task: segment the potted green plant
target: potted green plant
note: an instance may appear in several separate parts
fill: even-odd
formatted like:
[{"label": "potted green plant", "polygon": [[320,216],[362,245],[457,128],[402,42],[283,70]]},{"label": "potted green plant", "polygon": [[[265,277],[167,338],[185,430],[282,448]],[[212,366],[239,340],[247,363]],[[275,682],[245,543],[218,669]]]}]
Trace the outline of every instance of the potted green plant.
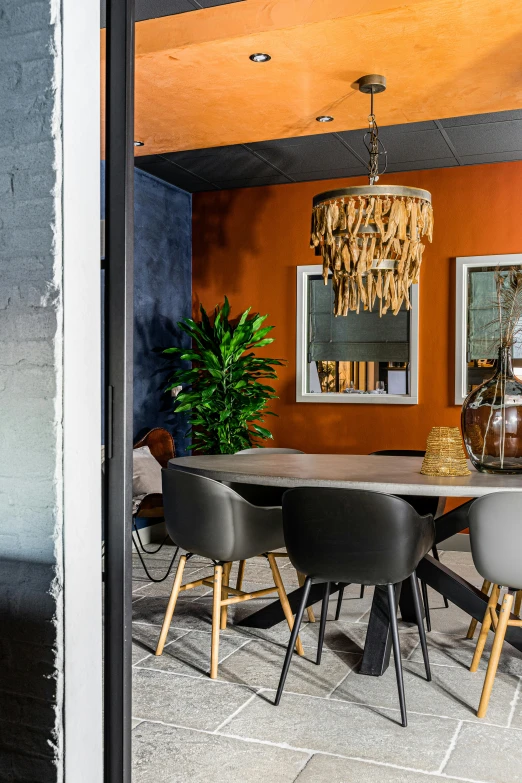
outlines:
[{"label": "potted green plant", "polygon": [[267,409],[269,401],[277,398],[275,391],[266,381],[277,377],[275,367],[285,364],[282,360],[257,356],[254,351],[272,343],[274,339],[268,336],[274,326],[263,326],[267,316],[250,315],[250,308],[243,313],[237,322],[229,321],[230,305],[226,296],[223,306],[217,305],[212,323],[202,305],[200,324],[187,317],[177,324],[192,340],[192,349],[172,347],[163,352],[192,363],[191,368],[175,368],[170,378],[167,392],[181,385],[182,389],[176,398],[173,410],[178,413],[189,411],[192,428],[192,451],[214,454],[219,453],[230,454],[256,445],[272,437],[270,430],[263,426],[266,415],[277,415]]}]

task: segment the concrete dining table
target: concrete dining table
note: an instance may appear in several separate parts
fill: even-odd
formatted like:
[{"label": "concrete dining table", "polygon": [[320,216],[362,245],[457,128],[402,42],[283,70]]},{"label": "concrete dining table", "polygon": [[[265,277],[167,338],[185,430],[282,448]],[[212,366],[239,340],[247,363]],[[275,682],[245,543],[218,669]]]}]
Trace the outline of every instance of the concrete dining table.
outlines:
[{"label": "concrete dining table", "polygon": [[[482,474],[470,467],[471,475],[459,477],[431,477],[420,474],[422,459],[417,457],[395,457],[370,455],[298,454],[260,454],[251,455],[210,455],[175,458],[169,462],[169,468],[190,471],[219,481],[291,488],[307,486],[370,490],[401,496],[435,496],[441,499],[435,520],[436,544],[440,544],[468,527],[466,507],[443,514],[444,499],[448,497],[474,498],[495,492],[522,491],[522,477],[515,475]],[[487,596],[441,562],[427,554],[417,568],[418,577],[472,617],[481,621],[488,601]],[[375,587],[360,673],[375,676],[381,676],[388,668],[391,649],[391,635],[386,588]],[[279,602],[274,601],[238,623],[246,627],[269,628],[283,620],[284,616]],[[397,600],[403,620],[414,623],[414,608],[409,582],[396,587]],[[509,627],[505,641],[522,651],[522,627]],[[310,591],[309,606],[322,599],[323,588],[315,584]],[[301,587],[288,595],[293,612],[297,610],[302,593]]]}]

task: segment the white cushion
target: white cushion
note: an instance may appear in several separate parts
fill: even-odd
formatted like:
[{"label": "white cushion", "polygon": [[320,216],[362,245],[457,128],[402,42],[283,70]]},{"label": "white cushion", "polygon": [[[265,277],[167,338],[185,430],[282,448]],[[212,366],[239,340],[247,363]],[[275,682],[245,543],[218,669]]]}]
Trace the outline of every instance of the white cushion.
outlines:
[{"label": "white cushion", "polygon": [[143,495],[155,493],[162,493],[162,485],[161,466],[151,453],[148,446],[144,446],[133,450],[133,496]]}]

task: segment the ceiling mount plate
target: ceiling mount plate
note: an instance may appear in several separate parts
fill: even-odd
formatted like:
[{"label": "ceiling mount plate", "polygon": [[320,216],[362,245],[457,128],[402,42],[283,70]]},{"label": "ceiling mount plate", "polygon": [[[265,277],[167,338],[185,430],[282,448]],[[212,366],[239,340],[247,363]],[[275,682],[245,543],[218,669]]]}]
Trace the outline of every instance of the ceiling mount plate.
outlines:
[{"label": "ceiling mount plate", "polygon": [[380,93],[386,90],[386,77],[375,74],[371,74],[360,78],[357,82],[359,89],[362,93],[369,94],[373,93],[374,94]]}]

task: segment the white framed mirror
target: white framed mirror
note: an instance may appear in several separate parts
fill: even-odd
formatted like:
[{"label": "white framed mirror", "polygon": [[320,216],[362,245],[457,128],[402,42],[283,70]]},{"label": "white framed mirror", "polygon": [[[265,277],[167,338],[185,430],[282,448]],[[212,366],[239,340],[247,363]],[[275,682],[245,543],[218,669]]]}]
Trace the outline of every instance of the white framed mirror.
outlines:
[{"label": "white framed mirror", "polygon": [[[456,258],[456,335],[455,358],[455,404],[462,405],[468,393],[493,375],[495,367],[496,351],[495,328],[494,324],[496,311],[495,300],[495,272],[500,267],[522,265],[522,254],[505,254],[481,256],[461,257]],[[513,368],[516,375],[522,379],[522,344],[516,342],[513,349]]]},{"label": "white framed mirror", "polygon": [[412,285],[410,297],[412,306],[410,310],[403,309],[395,316],[389,313],[379,318],[378,306],[372,311],[349,312],[347,316],[333,316],[333,292],[330,278],[326,287],[322,277],[322,265],[297,266],[296,381],[296,402],[321,403],[403,404],[410,405],[418,403],[418,285]]}]

